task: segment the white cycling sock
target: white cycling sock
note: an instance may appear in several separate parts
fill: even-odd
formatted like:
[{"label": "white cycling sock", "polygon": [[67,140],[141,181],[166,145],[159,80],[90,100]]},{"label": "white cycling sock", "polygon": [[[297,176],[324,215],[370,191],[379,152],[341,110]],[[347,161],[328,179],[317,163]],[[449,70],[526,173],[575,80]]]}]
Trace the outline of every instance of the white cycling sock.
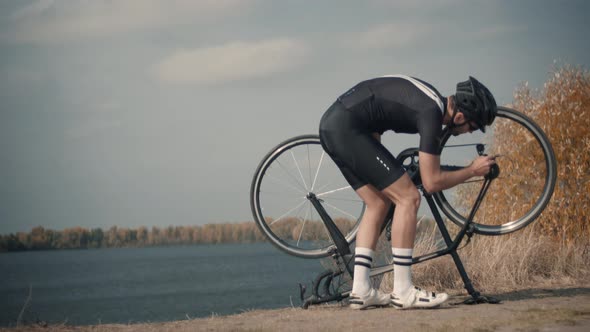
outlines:
[{"label": "white cycling sock", "polygon": [[358,247],[355,250],[355,259],[354,274],[352,292],[357,295],[364,295],[369,293],[371,289],[370,276],[369,278],[370,269],[372,265],[372,261],[374,253],[373,249]]},{"label": "white cycling sock", "polygon": [[394,288],[393,293],[399,296],[404,296],[408,290],[409,290],[413,287],[411,271],[411,264],[412,260],[413,248],[408,249],[406,248],[392,248],[394,267]]}]

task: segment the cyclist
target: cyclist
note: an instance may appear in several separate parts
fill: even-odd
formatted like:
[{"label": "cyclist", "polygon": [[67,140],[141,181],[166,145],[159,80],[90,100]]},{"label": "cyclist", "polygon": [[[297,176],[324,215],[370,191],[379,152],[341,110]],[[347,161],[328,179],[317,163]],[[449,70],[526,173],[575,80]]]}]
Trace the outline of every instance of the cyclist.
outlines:
[{"label": "cyclist", "polygon": [[[351,308],[362,309],[369,307],[392,305],[398,308],[428,308],[438,306],[447,300],[448,294],[422,290],[413,285],[410,271],[417,221],[417,213],[421,199],[420,194],[398,160],[380,143],[381,135],[388,130],[400,133],[418,133],[420,137],[419,151],[420,173],[424,189],[431,193],[452,187],[473,177],[486,175],[495,162],[494,157],[480,156],[464,169],[449,172],[441,170],[439,145],[443,124],[449,129],[454,136],[478,130],[485,132],[485,127],[493,122],[496,114],[496,102],[489,90],[471,75],[468,80],[457,84],[457,89],[454,95],[443,97],[432,85],[419,79],[403,75],[389,75],[361,82],[340,96],[323,115],[320,124],[320,138],[322,146],[335,162],[349,183],[366,205],[356,238],[355,261],[353,287],[349,300]],[[370,282],[369,273],[381,225],[392,201],[396,205],[392,227],[392,247],[394,270],[394,288],[392,294],[385,294],[373,288]]]}]

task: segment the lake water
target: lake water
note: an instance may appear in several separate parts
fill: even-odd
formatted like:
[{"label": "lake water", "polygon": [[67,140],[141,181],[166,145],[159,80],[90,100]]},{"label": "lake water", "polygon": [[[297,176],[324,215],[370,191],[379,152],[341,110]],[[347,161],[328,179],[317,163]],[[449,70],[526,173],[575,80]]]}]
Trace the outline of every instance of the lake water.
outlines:
[{"label": "lake water", "polygon": [[48,251],[9,253],[0,254],[0,326],[14,326],[32,287],[31,299],[23,317],[23,322],[34,322],[38,319],[46,322],[73,325],[169,321],[200,317],[238,313],[248,310],[300,306],[298,282],[308,283],[323,269],[319,261],[290,257],[267,243],[257,244],[232,244],[167,247]]}]

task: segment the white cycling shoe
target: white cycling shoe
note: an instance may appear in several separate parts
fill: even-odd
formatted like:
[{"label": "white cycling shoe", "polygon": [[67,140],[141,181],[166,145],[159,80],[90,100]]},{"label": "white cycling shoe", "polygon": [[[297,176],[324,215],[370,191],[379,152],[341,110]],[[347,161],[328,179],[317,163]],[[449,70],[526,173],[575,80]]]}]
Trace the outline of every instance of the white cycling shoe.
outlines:
[{"label": "white cycling shoe", "polygon": [[391,303],[391,295],[382,292],[373,288],[371,288],[370,292],[364,296],[360,296],[355,294],[350,294],[349,300],[350,308],[358,310],[362,310],[371,307],[376,307],[389,306]]},{"label": "white cycling shoe", "polygon": [[401,298],[392,293],[391,296],[391,304],[397,309],[425,308],[434,308],[439,306],[443,303],[448,299],[448,294],[442,293],[428,292],[417,287],[414,287],[407,292],[405,298]]}]

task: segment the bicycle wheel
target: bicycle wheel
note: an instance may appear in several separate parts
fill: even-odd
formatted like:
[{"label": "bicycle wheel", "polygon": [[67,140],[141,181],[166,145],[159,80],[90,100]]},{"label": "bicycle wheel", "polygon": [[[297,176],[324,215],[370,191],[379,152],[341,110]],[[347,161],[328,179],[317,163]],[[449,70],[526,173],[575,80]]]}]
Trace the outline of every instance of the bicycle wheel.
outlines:
[{"label": "bicycle wheel", "polygon": [[[539,216],[550,200],[556,182],[557,164],[551,144],[542,130],[528,117],[512,109],[498,106],[498,114],[492,126],[488,129],[486,134],[461,135],[457,137],[452,136],[447,132],[442,136],[441,164],[448,164],[465,157],[465,165],[477,156],[476,146],[485,147],[485,153],[489,155],[498,155],[496,161],[500,169],[500,174],[492,183],[474,219],[475,232],[484,235],[498,235],[510,233],[523,228],[532,222]],[[434,198],[445,215],[460,227],[464,225],[481,187],[483,177],[434,194]]]},{"label": "bicycle wheel", "polygon": [[327,256],[334,245],[328,232],[315,209],[307,198],[309,193],[315,194],[349,243],[353,242],[364,208],[364,204],[344,178],[340,171],[328,155],[323,151],[318,135],[305,135],[292,138],[283,142],[271,150],[260,163],[256,171],[251,185],[250,196],[251,208],[255,221],[265,236],[278,248],[292,255],[307,258],[318,258]]}]

